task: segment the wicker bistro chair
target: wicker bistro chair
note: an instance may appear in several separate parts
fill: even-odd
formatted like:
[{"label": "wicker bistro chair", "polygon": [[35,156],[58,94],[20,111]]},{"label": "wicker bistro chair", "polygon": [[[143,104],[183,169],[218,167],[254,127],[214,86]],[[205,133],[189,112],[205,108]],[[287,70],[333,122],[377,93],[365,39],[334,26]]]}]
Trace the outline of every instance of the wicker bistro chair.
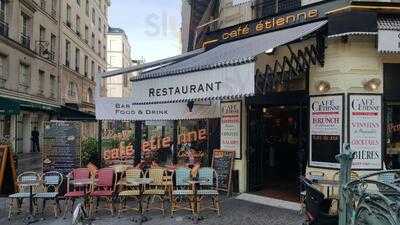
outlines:
[{"label": "wicker bistro chair", "polygon": [[40,179],[40,177],[38,173],[34,172],[24,172],[17,177],[18,191],[17,193],[12,194],[8,196],[9,198],[9,210],[8,219],[10,220],[12,215],[16,210],[18,214],[22,211],[21,207],[24,199],[29,199],[30,197],[30,192],[29,187],[23,186],[21,185],[25,182],[30,182],[37,183],[37,185],[32,187],[34,188],[32,189],[33,193],[37,192]]},{"label": "wicker bistro chair", "polygon": [[[115,191],[114,174],[114,170],[111,168],[104,168],[99,170],[98,169],[96,176],[97,180],[92,187],[92,190],[90,194],[90,204],[89,215],[92,216],[94,212],[96,212],[102,209],[110,211],[110,212],[112,216],[114,212],[113,207],[113,196]],[[99,202],[102,198],[103,199],[105,200],[107,204],[107,208],[99,208]],[[96,207],[94,206],[95,204],[95,199],[96,201]]]},{"label": "wicker bistro chair", "polygon": [[[194,192],[190,183],[187,182],[191,180],[191,170],[188,168],[182,167],[175,169],[175,186],[173,191],[172,191],[171,214],[171,218],[175,212],[179,210],[188,210],[195,214],[194,207],[194,200],[193,198]],[[185,203],[189,203],[189,206],[185,205]]]},{"label": "wicker bistro chair", "polygon": [[62,213],[61,212],[61,210],[58,199],[59,192],[59,188],[61,185],[63,181],[63,175],[60,173],[56,171],[52,171],[42,174],[41,179],[42,190],[41,191],[35,194],[34,198],[38,200],[42,199],[42,217],[44,214],[46,203],[46,201],[51,201],[53,202],[53,206],[54,212],[55,217],[58,217],[58,212]]},{"label": "wicker bistro chair", "polygon": [[125,171],[125,183],[122,179],[119,183],[120,191],[118,195],[120,203],[120,206],[118,210],[118,216],[120,216],[122,212],[124,212],[130,210],[138,211],[139,213],[139,207],[134,208],[130,208],[127,206],[127,202],[128,198],[133,198],[137,200],[139,205],[141,200],[140,189],[140,185],[133,185],[128,183],[134,183],[136,179],[140,178],[144,175],[143,174],[142,170],[138,169],[129,169]]},{"label": "wicker bistro chair", "polygon": [[[209,167],[203,167],[198,170],[198,180],[200,181],[199,185],[199,189],[197,191],[198,199],[196,199],[196,201],[198,212],[208,209],[215,211],[216,211],[219,216],[221,215],[218,188],[218,182],[215,182],[218,180],[218,176],[216,172],[213,168]],[[212,205],[212,206],[207,207],[203,207],[201,203],[201,201],[205,199],[207,197],[211,197]]]},{"label": "wicker bistro chair", "polygon": [[[145,211],[154,210],[161,210],[164,216],[165,214],[165,210],[164,205],[166,193],[166,187],[164,181],[164,177],[166,176],[166,172],[165,169],[161,168],[150,168],[146,173],[145,177],[152,179],[152,183],[149,184],[145,186],[143,193],[144,198],[147,199],[147,202]],[[159,199],[161,203],[160,207],[155,206],[155,199]]]},{"label": "wicker bistro chair", "polygon": [[69,209],[72,212],[76,199],[85,198],[85,192],[89,194],[91,187],[87,186],[83,187],[77,187],[72,185],[71,182],[73,180],[78,180],[89,179],[91,178],[91,174],[89,169],[85,168],[76,168],[71,171],[67,176],[67,191],[65,195],[64,196],[66,200],[64,215],[64,219]]}]

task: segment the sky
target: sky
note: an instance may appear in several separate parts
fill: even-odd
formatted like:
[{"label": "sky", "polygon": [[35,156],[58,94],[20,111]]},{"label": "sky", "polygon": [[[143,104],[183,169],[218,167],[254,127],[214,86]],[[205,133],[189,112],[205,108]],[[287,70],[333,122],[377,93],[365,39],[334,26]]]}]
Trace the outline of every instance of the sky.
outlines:
[{"label": "sky", "polygon": [[111,6],[109,10],[109,26],[122,28],[127,34],[132,50],[132,59],[138,59],[144,57],[145,61],[149,62],[180,54],[181,50],[180,43],[181,12],[181,0],[111,0]]}]

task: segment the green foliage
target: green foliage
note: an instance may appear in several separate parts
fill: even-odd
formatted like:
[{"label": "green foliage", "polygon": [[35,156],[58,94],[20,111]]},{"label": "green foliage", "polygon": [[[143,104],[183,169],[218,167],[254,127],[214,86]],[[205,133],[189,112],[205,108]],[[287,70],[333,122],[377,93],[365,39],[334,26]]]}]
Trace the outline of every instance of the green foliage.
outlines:
[{"label": "green foliage", "polygon": [[81,142],[81,152],[82,166],[86,166],[90,162],[94,164],[98,167],[100,167],[101,153],[100,149],[98,149],[98,142],[96,138],[87,138]]},{"label": "green foliage", "polygon": [[118,148],[120,143],[118,140],[114,139],[103,139],[102,142],[102,148],[105,149],[109,149]]}]

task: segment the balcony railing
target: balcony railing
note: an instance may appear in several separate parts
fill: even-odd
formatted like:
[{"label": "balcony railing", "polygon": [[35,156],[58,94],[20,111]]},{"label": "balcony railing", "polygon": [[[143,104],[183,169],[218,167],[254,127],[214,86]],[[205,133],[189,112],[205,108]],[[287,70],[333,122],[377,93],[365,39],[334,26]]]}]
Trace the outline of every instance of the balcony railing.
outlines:
[{"label": "balcony railing", "polygon": [[51,9],[51,16],[54,18],[56,18],[57,15],[57,11],[55,9]]},{"label": "balcony railing", "polygon": [[30,37],[25,34],[21,33],[20,39],[21,37],[21,45],[26,48],[30,49]]},{"label": "balcony railing", "polygon": [[0,19],[0,35],[7,37],[8,37],[9,28],[8,27],[8,23],[7,23],[4,21]]}]

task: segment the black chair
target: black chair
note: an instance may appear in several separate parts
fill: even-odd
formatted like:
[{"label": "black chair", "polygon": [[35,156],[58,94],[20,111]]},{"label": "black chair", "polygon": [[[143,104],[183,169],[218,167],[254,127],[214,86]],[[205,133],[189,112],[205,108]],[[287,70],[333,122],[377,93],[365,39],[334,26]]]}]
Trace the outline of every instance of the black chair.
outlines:
[{"label": "black chair", "polygon": [[330,215],[329,210],[332,204],[332,199],[327,199],[323,193],[316,188],[307,180],[303,179],[304,184],[306,192],[305,203],[306,214],[307,220],[310,225],[338,225],[338,215]]}]

